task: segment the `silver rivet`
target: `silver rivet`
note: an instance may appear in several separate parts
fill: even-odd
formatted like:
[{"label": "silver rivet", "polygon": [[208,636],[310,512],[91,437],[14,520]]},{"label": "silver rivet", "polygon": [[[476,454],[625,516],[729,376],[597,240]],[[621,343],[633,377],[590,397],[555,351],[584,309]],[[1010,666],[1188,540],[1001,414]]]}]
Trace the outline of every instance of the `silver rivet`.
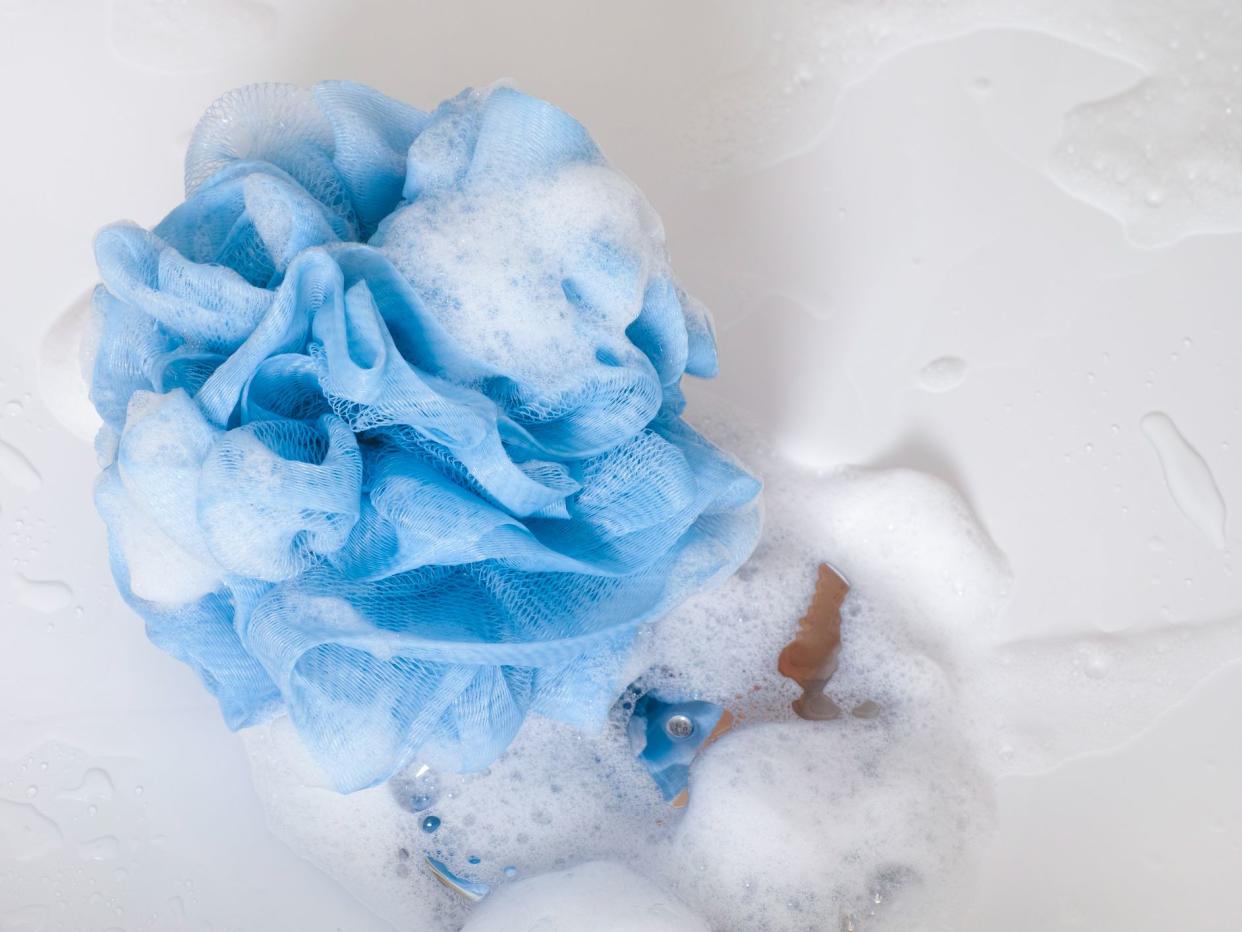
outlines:
[{"label": "silver rivet", "polygon": [[688,716],[681,714],[671,716],[666,722],[665,727],[666,732],[671,738],[678,739],[685,739],[692,735],[694,731],[694,723]]}]

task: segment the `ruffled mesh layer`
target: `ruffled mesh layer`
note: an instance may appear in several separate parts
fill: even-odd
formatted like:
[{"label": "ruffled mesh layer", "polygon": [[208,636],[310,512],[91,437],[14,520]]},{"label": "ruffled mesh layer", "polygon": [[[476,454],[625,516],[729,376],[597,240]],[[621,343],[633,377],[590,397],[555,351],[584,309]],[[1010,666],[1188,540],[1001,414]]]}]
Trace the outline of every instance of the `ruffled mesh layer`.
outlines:
[{"label": "ruffled mesh layer", "polygon": [[91,396],[105,423],[98,444],[105,467],[96,489],[118,585],[156,644],[195,668],[235,729],[284,708],[335,785],[347,792],[385,779],[417,755],[442,767],[479,768],[496,758],[531,711],[587,726],[599,724],[618,689],[617,676],[636,627],[741,563],[756,540],[758,483],[680,420],[682,374],[711,376],[717,366],[709,317],[672,277],[658,220],[630,182],[609,168],[583,128],[560,110],[508,89],[465,93],[427,115],[359,85],[331,82],[310,89],[264,84],[231,92],[210,108],[193,136],[186,163],[187,199],[151,231],[120,223],[101,230],[95,245],[101,280],[94,302],[100,336]]}]

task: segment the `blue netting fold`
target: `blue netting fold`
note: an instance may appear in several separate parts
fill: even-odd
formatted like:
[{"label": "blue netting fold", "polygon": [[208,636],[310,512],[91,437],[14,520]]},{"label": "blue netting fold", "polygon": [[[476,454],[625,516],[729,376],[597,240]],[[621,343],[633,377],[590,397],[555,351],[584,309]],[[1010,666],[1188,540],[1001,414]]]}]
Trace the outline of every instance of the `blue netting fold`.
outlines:
[{"label": "blue netting fold", "polygon": [[741,564],[758,536],[757,482],[681,420],[683,374],[711,376],[717,367],[710,318],[672,277],[658,219],[630,183],[610,168],[582,126],[555,107],[506,88],[462,94],[427,115],[360,85],[331,81],[310,89],[262,84],[231,92],[210,108],[193,136],[186,162],[187,199],[150,232],[129,223],[105,227],[95,242],[101,281],[94,300],[99,336],[91,396],[105,423],[97,445],[106,464],[96,490],[119,590],[146,621],[151,640],[195,669],[235,728],[285,709],[336,786],[347,791],[382,781],[417,755],[444,767],[482,768],[501,752],[532,711],[587,727],[602,722],[635,628]]}]

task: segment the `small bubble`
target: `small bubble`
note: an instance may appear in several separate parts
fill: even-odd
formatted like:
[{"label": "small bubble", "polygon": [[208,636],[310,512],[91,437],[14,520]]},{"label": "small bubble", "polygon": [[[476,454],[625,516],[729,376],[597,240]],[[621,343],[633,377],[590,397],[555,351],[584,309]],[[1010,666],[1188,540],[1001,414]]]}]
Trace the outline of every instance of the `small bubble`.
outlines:
[{"label": "small bubble", "polygon": [[1093,652],[1087,656],[1084,665],[1084,671],[1087,676],[1093,679],[1103,679],[1107,674],[1111,665],[1109,658],[1105,654]]},{"label": "small bubble", "polygon": [[943,393],[958,387],[966,379],[967,365],[965,361],[957,357],[945,356],[933,360],[925,365],[918,373],[917,380],[920,388],[931,393]]},{"label": "small bubble", "polygon": [[429,815],[423,819],[420,825],[423,832],[428,833],[433,833],[441,826],[441,819],[433,815]]},{"label": "small bubble", "polygon": [[517,868],[511,865],[507,866],[503,869],[504,876],[511,878],[516,876],[518,872]]}]

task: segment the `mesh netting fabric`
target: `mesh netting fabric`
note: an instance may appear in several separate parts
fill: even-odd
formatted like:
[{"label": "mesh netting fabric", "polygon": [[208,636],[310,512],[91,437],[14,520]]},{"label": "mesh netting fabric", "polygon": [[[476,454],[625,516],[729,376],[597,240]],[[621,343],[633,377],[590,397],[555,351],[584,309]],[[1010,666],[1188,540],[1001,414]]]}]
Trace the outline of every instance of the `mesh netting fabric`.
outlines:
[{"label": "mesh netting fabric", "polygon": [[583,127],[560,110],[507,88],[465,92],[427,115],[360,85],[329,81],[311,89],[261,84],[233,91],[212,105],[194,133],[186,161],[187,199],[150,232],[127,222],[106,227],[95,241],[101,281],[93,300],[99,335],[91,396],[104,422],[97,445],[105,465],[96,489],[118,587],[158,645],[195,669],[235,729],[285,710],[335,786],[346,792],[382,781],[416,757],[441,767],[482,768],[504,750],[529,712],[598,727],[621,686],[617,681],[636,628],[738,566],[755,546],[759,483],[682,421],[682,375],[712,376],[717,368],[710,316],[672,277],[659,220],[634,186],[609,167]]}]

